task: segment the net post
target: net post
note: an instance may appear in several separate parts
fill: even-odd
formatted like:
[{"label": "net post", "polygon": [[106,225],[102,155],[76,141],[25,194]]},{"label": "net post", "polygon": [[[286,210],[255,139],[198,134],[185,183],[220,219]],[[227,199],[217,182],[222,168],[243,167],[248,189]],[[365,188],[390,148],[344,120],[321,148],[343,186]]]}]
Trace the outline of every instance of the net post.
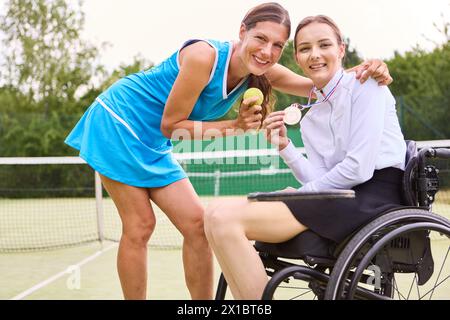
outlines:
[{"label": "net post", "polygon": [[103,203],[103,199],[102,186],[101,179],[99,174],[96,170],[95,173],[95,191],[96,205],[97,223],[98,237],[100,242],[103,243],[104,239],[104,234]]}]

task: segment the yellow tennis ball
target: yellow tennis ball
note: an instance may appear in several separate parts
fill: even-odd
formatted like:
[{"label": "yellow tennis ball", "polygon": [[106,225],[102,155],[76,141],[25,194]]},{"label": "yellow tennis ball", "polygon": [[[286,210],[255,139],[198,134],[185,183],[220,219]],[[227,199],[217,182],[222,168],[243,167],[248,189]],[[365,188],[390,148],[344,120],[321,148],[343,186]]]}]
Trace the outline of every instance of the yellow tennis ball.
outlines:
[{"label": "yellow tennis ball", "polygon": [[262,104],[264,100],[264,96],[261,90],[257,88],[250,88],[246,90],[243,96],[244,101],[245,100],[249,98],[256,97],[254,96],[258,97],[258,100],[253,104],[257,105],[261,105]]}]

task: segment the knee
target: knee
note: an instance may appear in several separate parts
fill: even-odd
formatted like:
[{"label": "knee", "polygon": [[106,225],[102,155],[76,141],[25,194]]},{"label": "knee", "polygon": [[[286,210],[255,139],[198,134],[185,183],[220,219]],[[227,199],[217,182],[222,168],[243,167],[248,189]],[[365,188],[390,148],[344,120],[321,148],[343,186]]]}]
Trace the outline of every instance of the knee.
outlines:
[{"label": "knee", "polygon": [[132,245],[138,247],[147,246],[149,240],[155,228],[156,224],[156,220],[153,218],[148,218],[144,219],[140,219],[138,220],[123,226],[123,233],[122,238]]},{"label": "knee", "polygon": [[189,218],[185,220],[181,226],[179,226],[179,229],[185,239],[189,240],[192,239],[205,238],[204,229],[204,207],[199,207],[194,210],[190,212]]},{"label": "knee", "polygon": [[236,219],[232,209],[228,204],[228,202],[223,200],[215,200],[205,209],[204,227],[207,238],[211,241],[218,237],[223,238],[227,234],[233,230],[233,226]]},{"label": "knee", "polygon": [[221,219],[221,214],[219,213],[223,210],[221,208],[223,204],[223,200],[213,200],[207,207],[205,210],[205,214],[204,219],[205,231],[206,229],[210,230],[215,225],[217,220]]}]

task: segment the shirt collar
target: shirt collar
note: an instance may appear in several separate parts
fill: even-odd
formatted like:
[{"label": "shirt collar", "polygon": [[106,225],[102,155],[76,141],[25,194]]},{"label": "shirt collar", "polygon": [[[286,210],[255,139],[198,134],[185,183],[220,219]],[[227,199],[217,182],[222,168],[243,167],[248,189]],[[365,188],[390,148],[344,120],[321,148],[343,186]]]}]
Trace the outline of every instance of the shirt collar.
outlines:
[{"label": "shirt collar", "polygon": [[[333,90],[343,74],[344,70],[342,68],[337,71],[333,77],[327,84],[323,89],[319,90],[314,86],[313,91],[318,99],[321,100],[325,99],[328,94]],[[332,98],[334,97],[330,97],[330,99]]]}]

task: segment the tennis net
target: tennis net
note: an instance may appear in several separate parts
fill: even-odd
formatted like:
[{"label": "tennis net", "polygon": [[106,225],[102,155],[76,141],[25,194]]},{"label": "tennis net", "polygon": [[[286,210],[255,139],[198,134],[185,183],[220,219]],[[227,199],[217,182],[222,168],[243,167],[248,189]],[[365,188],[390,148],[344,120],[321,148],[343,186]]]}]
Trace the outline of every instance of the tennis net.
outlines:
[{"label": "tennis net", "polygon": [[[72,246],[90,242],[107,240],[116,241],[120,240],[122,226],[114,204],[102,188],[99,177],[80,157],[55,157],[53,158],[0,158],[0,252],[15,252],[41,250]],[[272,149],[250,150],[220,151],[175,154],[177,159],[185,170],[205,207],[214,198],[224,196],[242,196],[254,191],[271,191],[283,189],[289,186],[296,187],[300,186],[276,151]],[[180,248],[182,244],[182,237],[166,216],[154,205],[157,222],[156,229],[150,241],[150,246],[161,248]],[[435,207],[437,213],[450,217],[450,172],[449,163],[437,160],[442,186],[437,196]],[[418,146],[450,147],[450,140],[421,142]]]},{"label": "tennis net", "polygon": [[[0,252],[28,251],[71,246],[89,242],[106,240],[119,241],[121,233],[121,223],[114,204],[102,188],[99,177],[80,157],[54,157],[52,158],[0,158]],[[280,158],[275,150],[258,150],[252,151],[241,150],[235,151],[190,153],[176,154],[177,159],[185,170],[205,207],[213,197],[243,195],[255,191],[268,191],[285,188],[287,185],[298,186],[297,182]],[[180,248],[182,243],[182,237],[165,215],[154,205],[155,213],[157,217],[157,226],[150,242],[151,246],[163,248]]]}]

